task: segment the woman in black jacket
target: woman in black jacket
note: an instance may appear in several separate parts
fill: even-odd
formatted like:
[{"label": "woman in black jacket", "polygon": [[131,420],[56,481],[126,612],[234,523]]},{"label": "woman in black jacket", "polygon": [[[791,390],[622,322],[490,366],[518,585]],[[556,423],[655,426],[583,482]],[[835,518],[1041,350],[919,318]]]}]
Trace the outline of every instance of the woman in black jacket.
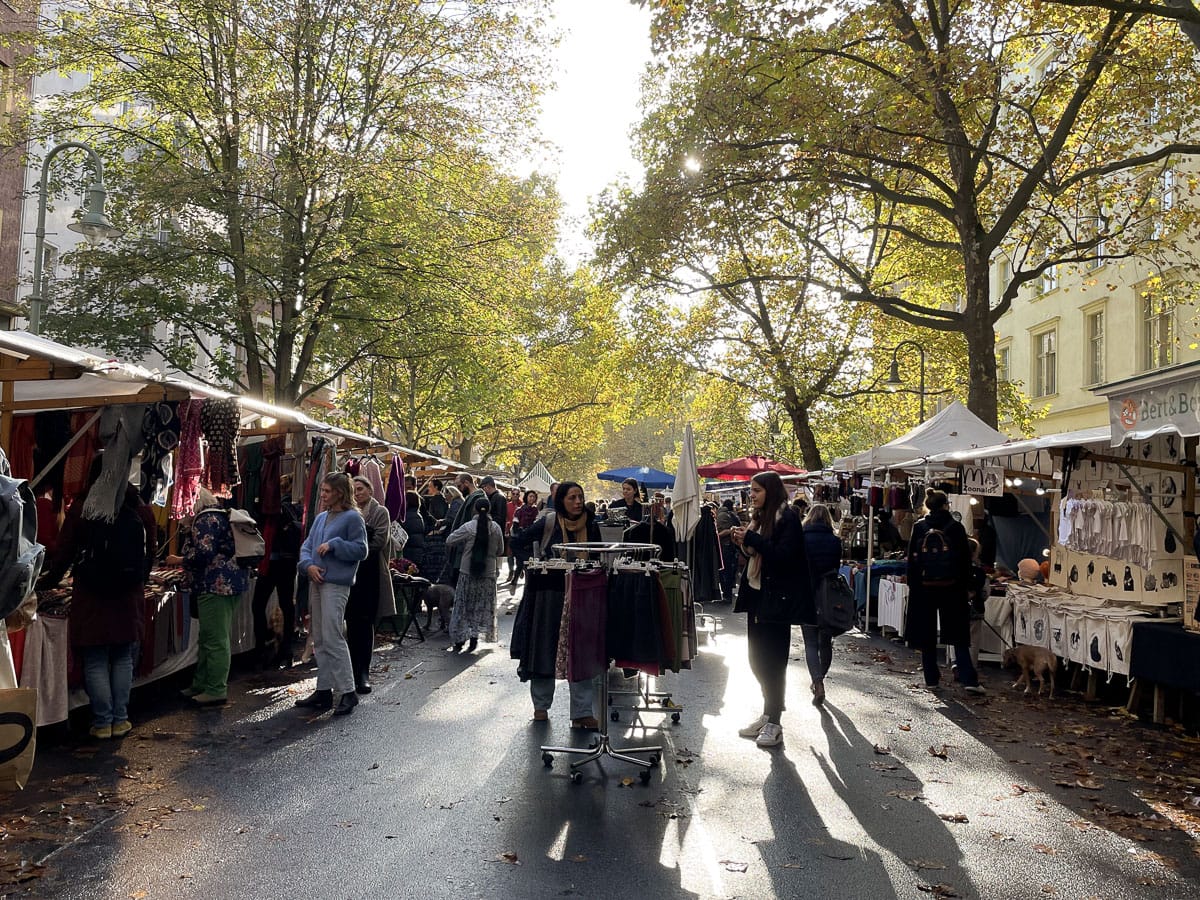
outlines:
[{"label": "woman in black jacket", "polygon": [[[509,655],[519,661],[518,676],[529,681],[535,721],[546,721],[555,691],[554,664],[564,601],[565,581],[561,572],[548,572],[545,577],[553,590],[540,591],[531,586],[535,579],[527,577],[524,595],[515,617]],[[563,482],[556,488],[552,509],[524,529],[514,525],[511,542],[517,558],[546,557],[550,549],[560,544],[601,541],[601,535],[592,513],[586,508],[582,486],[573,482]],[[597,679],[569,682],[572,727],[596,731],[599,726],[595,704]],[[548,608],[535,609],[540,602]]]},{"label": "woman in black jacket", "polygon": [[747,633],[750,665],[762,690],[764,702],[763,715],[738,732],[743,737],[755,738],[759,747],[777,746],[782,740],[781,714],[784,709],[787,669],[793,624],[817,624],[803,530],[799,516],[787,501],[786,491],[778,474],[764,471],[754,476],[750,487],[751,525],[747,528],[735,527],[730,535],[747,559],[734,611],[748,614]]},{"label": "woman in black jacket", "polygon": [[[842,541],[834,532],[828,507],[822,504],[815,504],[810,509],[804,521],[804,537],[814,595],[822,578],[830,572],[837,574],[843,555]],[[806,661],[812,682],[813,704],[820,707],[825,698],[824,679],[831,665],[833,648],[831,633],[815,625],[802,624],[801,629],[804,637]]]},{"label": "woman in black jacket", "polygon": [[402,524],[408,535],[408,539],[402,551],[404,558],[408,559],[417,566],[418,571],[422,571],[425,563],[426,534],[428,525],[422,506],[421,497],[414,491],[406,491],[406,517]]},{"label": "woman in black jacket", "polygon": [[969,592],[971,587],[971,554],[965,529],[949,512],[946,492],[928,488],[925,497],[926,515],[915,523],[908,547],[907,581],[909,589],[906,636],[909,645],[921,649],[925,684],[932,688],[939,686],[940,676],[937,655],[939,616],[942,642],[954,646],[959,680],[971,693],[983,693],[970,654]]}]

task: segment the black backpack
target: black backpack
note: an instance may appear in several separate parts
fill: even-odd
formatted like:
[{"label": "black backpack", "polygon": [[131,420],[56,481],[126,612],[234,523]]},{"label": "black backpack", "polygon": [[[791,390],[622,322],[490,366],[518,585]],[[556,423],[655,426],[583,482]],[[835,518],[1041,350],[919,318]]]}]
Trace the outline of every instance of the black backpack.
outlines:
[{"label": "black backpack", "polygon": [[113,523],[85,520],[81,522],[84,530],[83,540],[73,567],[73,578],[90,588],[110,588],[122,590],[144,583],[148,573],[146,550],[146,528],[138,512],[127,504],[122,504]]},{"label": "black backpack", "polygon": [[848,631],[855,626],[856,600],[854,592],[836,569],[821,577],[816,586],[815,596],[818,624],[821,629],[835,635],[839,635]]},{"label": "black backpack", "polygon": [[917,554],[917,562],[921,585],[929,587],[949,587],[957,582],[958,569],[953,549],[944,531],[931,527],[923,538]]}]

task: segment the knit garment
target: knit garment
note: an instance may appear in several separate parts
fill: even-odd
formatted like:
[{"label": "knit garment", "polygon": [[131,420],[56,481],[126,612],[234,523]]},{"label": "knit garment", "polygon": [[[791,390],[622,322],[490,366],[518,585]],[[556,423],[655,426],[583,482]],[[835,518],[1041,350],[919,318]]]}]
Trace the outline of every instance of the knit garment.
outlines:
[{"label": "knit garment", "polygon": [[206,399],[193,399],[180,402],[178,413],[181,423],[180,438],[176,460],[175,483],[170,518],[178,520],[192,515],[194,505],[200,486],[200,481],[204,470],[201,449],[202,424],[201,419]]},{"label": "knit garment", "polygon": [[407,504],[404,483],[405,472],[403,462],[399,456],[394,455],[390,467],[389,474],[384,502],[393,520],[403,522],[407,516]]},{"label": "knit garment", "polygon": [[240,481],[234,449],[240,427],[240,411],[237,398],[208,400],[201,413],[201,426],[209,448],[205,463],[204,482],[216,493],[223,493]]},{"label": "knit garment", "polygon": [[141,445],[141,427],[145,411],[143,404],[106,408],[100,420],[100,436],[105,448],[100,475],[90,489],[83,507],[82,517],[90,521],[114,522],[125,497],[131,462]]},{"label": "knit garment", "polygon": [[374,499],[381,504],[385,504],[386,496],[383,483],[381,465],[373,457],[363,461],[360,474],[366,477],[371,484]]}]

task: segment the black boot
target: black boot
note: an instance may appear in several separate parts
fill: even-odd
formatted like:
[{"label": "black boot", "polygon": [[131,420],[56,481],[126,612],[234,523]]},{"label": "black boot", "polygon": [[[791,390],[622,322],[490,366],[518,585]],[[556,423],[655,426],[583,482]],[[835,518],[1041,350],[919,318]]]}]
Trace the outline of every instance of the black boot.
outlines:
[{"label": "black boot", "polygon": [[356,693],[352,692],[348,692],[341,695],[338,703],[333,712],[333,716],[340,716],[350,714],[354,707],[358,705],[358,699]]},{"label": "black boot", "polygon": [[477,638],[473,637],[469,641],[467,648],[467,653],[472,653],[476,650],[477,646]]},{"label": "black boot", "polygon": [[333,705],[332,690],[327,689],[323,690],[316,690],[309,696],[300,700],[296,701],[295,706],[302,708],[310,708],[320,710],[329,710]]},{"label": "black boot", "polygon": [[372,693],[372,687],[365,675],[355,680],[355,693],[364,695]]}]

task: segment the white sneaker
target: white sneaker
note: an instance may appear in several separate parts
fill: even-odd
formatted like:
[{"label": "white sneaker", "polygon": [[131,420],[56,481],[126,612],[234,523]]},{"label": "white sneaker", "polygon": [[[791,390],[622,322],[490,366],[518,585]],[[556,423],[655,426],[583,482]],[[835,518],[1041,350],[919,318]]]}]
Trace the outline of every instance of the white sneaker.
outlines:
[{"label": "white sneaker", "polygon": [[756,745],[759,747],[769,747],[776,746],[782,743],[782,729],[780,725],[769,722],[763,725],[756,739]]},{"label": "white sneaker", "polygon": [[738,734],[742,737],[753,739],[757,738],[765,725],[768,724],[768,716],[764,714],[742,729],[739,729]]},{"label": "white sneaker", "polygon": [[965,691],[976,695],[986,695],[986,689],[981,685],[971,685],[964,688]]}]

